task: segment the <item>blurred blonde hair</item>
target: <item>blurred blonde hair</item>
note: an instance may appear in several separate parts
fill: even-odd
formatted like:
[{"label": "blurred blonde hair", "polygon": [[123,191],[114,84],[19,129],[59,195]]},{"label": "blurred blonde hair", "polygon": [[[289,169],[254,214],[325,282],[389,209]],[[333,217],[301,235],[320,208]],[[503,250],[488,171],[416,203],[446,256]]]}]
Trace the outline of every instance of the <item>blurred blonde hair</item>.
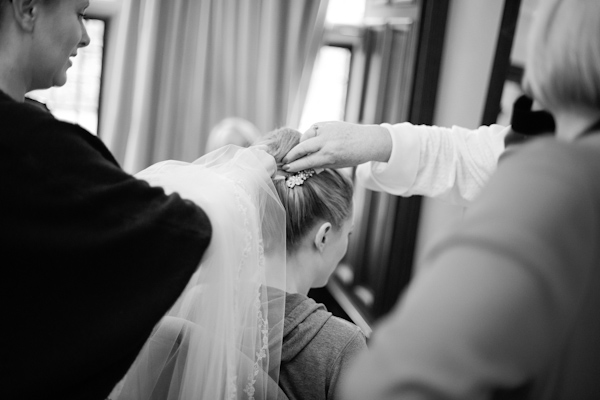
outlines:
[{"label": "blurred blonde hair", "polygon": [[535,98],[548,109],[580,107],[600,109],[600,0],[541,0],[535,14],[529,37],[525,77],[525,82]]},{"label": "blurred blonde hair", "polygon": [[[280,199],[286,211],[286,246],[288,253],[296,250],[304,237],[317,223],[330,222],[337,231],[351,215],[352,209],[353,184],[344,174],[334,169],[324,169],[323,171],[310,177],[301,185],[289,189],[285,179],[274,179],[274,184]],[[283,157],[299,142],[301,134],[296,130],[288,128],[281,128],[267,134],[254,145],[266,145],[269,153],[276,159],[277,164],[281,165]],[[279,170],[280,175],[288,176],[292,175]]]}]

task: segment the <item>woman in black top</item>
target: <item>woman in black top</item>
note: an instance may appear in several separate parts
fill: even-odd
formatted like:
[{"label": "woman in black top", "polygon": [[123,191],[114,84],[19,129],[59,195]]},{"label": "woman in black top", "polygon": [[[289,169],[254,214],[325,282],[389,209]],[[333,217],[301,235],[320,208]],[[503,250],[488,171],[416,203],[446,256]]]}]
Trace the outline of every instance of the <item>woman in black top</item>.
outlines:
[{"label": "woman in black top", "polygon": [[211,237],[211,224],[204,210],[175,194],[166,195],[162,189],[154,188],[124,172],[102,142],[79,126],[56,120],[50,113],[25,102],[25,94],[31,90],[64,85],[67,71],[79,48],[90,44],[82,18],[89,3],[85,0],[0,0],[0,169],[2,173],[2,191],[0,197],[0,254],[3,277],[0,289],[6,326],[2,334],[2,387],[4,398],[72,398],[103,399],[126,372],[157,322],[175,301],[196,269]]}]

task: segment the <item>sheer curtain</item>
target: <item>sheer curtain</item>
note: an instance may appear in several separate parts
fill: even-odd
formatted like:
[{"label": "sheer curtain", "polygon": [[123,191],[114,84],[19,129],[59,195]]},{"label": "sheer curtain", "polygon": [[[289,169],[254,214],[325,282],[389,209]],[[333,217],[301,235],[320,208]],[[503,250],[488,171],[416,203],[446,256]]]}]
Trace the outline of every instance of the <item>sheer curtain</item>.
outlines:
[{"label": "sheer curtain", "polygon": [[117,45],[112,77],[103,93],[115,101],[104,103],[100,135],[127,171],[134,173],[155,162],[167,159],[190,161],[203,155],[209,130],[223,118],[230,116],[242,117],[252,122],[263,132],[285,125],[294,126],[298,124],[314,60],[321,43],[328,0],[125,0],[117,29],[122,40]]}]

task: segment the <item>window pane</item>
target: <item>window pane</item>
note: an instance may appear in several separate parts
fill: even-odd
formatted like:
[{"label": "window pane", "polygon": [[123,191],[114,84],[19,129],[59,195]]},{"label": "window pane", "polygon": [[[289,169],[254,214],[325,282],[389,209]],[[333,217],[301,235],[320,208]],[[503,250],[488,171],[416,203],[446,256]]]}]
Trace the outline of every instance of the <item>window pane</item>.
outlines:
[{"label": "window pane", "polygon": [[351,53],[349,49],[340,47],[328,46],[322,46],[315,63],[299,128],[301,132],[307,129],[313,123],[321,121],[343,120],[349,76]]},{"label": "window pane", "polygon": [[56,118],[79,124],[93,134],[97,134],[98,123],[99,100],[101,83],[105,25],[104,21],[97,19],[88,19],[85,23],[91,41],[89,46],[79,49],[77,57],[72,59],[73,65],[67,72],[67,83],[61,87],[54,87],[49,89],[32,91],[27,96],[46,104]]},{"label": "window pane", "polygon": [[361,24],[364,17],[365,5],[366,0],[329,0],[326,18],[326,22],[333,24],[343,24],[354,25]]}]

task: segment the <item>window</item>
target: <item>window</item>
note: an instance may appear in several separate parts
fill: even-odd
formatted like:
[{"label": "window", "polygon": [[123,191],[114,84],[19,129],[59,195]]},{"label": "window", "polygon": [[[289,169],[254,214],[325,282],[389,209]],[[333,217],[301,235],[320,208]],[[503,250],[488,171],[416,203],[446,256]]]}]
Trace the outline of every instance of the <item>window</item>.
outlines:
[{"label": "window", "polygon": [[[351,53],[350,70],[347,79],[344,120],[364,124],[407,121],[417,123],[431,124],[440,63],[429,63],[441,58],[448,7],[446,2],[432,2],[426,7],[420,2],[379,1],[367,0],[364,21],[356,25],[329,25],[325,32],[325,46],[346,47]],[[362,328],[368,337],[373,323],[391,310],[412,277],[414,252],[420,209],[420,197],[405,198],[372,191],[357,185],[354,194],[354,232],[349,242],[348,252],[328,282],[327,291],[317,301],[323,302],[334,314],[350,320]],[[333,113],[337,102],[330,101],[329,112]],[[325,98],[328,94],[320,91],[319,98]],[[308,296],[317,299],[312,289]],[[315,71],[323,67],[315,65]],[[318,71],[313,78],[318,79]]]},{"label": "window", "polygon": [[[326,28],[324,43],[319,52],[316,59],[300,123],[299,130],[304,132],[313,122],[345,119],[346,100],[349,86],[353,48],[358,38],[357,29],[362,23],[365,7],[365,0],[330,0],[328,7],[326,19]],[[347,29],[352,27],[356,29]]]},{"label": "window", "polygon": [[26,95],[35,100],[45,103],[56,118],[78,124],[92,133],[97,134],[98,130],[100,95],[105,32],[105,20],[91,18],[86,20],[85,25],[91,40],[89,46],[79,49],[78,54],[73,60],[73,66],[67,70],[67,83],[61,87],[53,87],[48,89],[32,91]]},{"label": "window", "polygon": [[355,25],[360,25],[363,20],[365,10],[366,0],[330,0],[329,3],[326,18],[327,23],[332,24]]},{"label": "window", "polygon": [[337,120],[343,120],[350,68],[351,50],[341,47],[327,45],[321,47],[316,60],[308,91],[305,105],[299,127],[300,131],[306,130],[312,123],[320,121]]}]

